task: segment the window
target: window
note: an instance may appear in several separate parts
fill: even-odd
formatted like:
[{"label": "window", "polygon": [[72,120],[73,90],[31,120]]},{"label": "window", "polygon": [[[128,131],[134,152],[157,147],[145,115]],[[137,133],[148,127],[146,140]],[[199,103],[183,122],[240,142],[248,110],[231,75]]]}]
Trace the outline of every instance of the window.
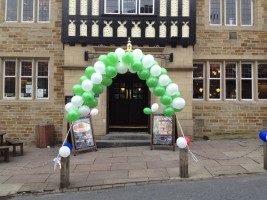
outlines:
[{"label": "window", "polygon": [[32,0],[23,0],[22,3],[22,21],[25,22],[33,22],[34,5],[34,1]]},{"label": "window", "polygon": [[204,64],[202,63],[194,63],[194,67],[196,67],[193,72],[193,99],[204,99],[205,94],[204,85]]},{"label": "window", "polygon": [[258,98],[261,99],[267,99],[267,64],[259,64],[258,67]]},{"label": "window", "polygon": [[242,0],[241,3],[241,24],[244,25],[252,25],[253,21],[252,23],[253,16],[252,7],[253,7],[252,2],[253,4],[252,0]]},{"label": "window", "polygon": [[221,0],[210,0],[210,24],[219,25],[221,24]]},{"label": "window", "polygon": [[20,97],[23,98],[32,98],[32,61],[21,61],[20,67],[21,65],[20,72],[21,70],[20,85]]},{"label": "window", "polygon": [[220,99],[221,97],[221,64],[216,63],[212,63],[211,65],[210,63],[210,68],[209,79],[210,77],[209,84],[209,99]]},{"label": "window", "polygon": [[50,12],[49,14],[50,10],[50,0],[38,0],[38,22],[48,22],[49,20]]},{"label": "window", "polygon": [[225,3],[226,4],[225,7],[225,21],[226,25],[237,25],[237,0],[226,0]]},{"label": "window", "polygon": [[48,62],[46,61],[38,61],[37,64],[37,76],[36,74],[37,80],[37,88],[36,95],[37,93],[37,98],[48,98],[48,66]]},{"label": "window", "polygon": [[4,98],[14,98],[16,97],[15,93],[16,77],[16,61],[5,61],[4,64],[4,94]]},{"label": "window", "polygon": [[237,68],[236,63],[226,63],[225,68],[225,86],[226,90],[224,91],[226,92],[225,97],[227,99],[236,99],[237,97],[236,93],[237,89]]},{"label": "window", "polygon": [[10,22],[17,22],[18,20],[18,0],[6,0],[6,12],[5,21]]},{"label": "window", "polygon": [[154,0],[105,0],[104,11],[105,14],[144,14],[148,15],[150,14],[154,14]]},{"label": "window", "polygon": [[241,70],[242,71],[241,78],[242,95],[242,99],[252,99],[252,80],[253,76],[252,72],[253,72],[252,64],[248,63],[242,63]]}]

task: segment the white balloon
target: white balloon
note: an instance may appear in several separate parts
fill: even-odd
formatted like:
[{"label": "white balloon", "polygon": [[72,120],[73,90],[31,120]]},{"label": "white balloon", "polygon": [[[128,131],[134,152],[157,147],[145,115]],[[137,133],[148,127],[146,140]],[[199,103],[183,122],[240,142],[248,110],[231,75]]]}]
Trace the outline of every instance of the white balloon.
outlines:
[{"label": "white balloon", "polygon": [[84,105],[83,105],[79,107],[78,111],[80,112],[81,116],[87,116],[90,112],[90,108],[88,106]]},{"label": "white balloon", "polygon": [[76,105],[75,107],[71,102],[69,104],[68,102],[65,106],[65,110],[68,112],[72,110],[77,109]]},{"label": "white balloon", "polygon": [[98,61],[94,64],[94,68],[97,73],[104,74],[105,72],[105,65],[102,61]]},{"label": "white balloon", "polygon": [[171,96],[176,94],[179,90],[178,85],[174,83],[172,83],[168,85],[166,89],[166,93],[167,95],[171,95]]},{"label": "white balloon", "polygon": [[122,56],[125,52],[125,50],[121,48],[117,48],[115,51],[115,52],[118,56],[119,57],[119,61],[123,60],[122,59]]},{"label": "white balloon", "polygon": [[87,79],[83,81],[82,84],[82,89],[85,91],[91,91],[93,87],[93,82],[91,80]]},{"label": "white balloon", "polygon": [[60,156],[65,158],[69,156],[71,152],[70,151],[69,147],[65,146],[62,146],[59,150],[59,154]]},{"label": "white balloon", "polygon": [[144,69],[145,68],[149,68],[151,65],[152,67],[152,65],[154,62],[154,57],[153,56],[149,54],[150,55],[146,55],[144,56],[142,61]]},{"label": "white balloon", "polygon": [[187,146],[187,142],[185,138],[183,137],[179,137],[176,142],[177,146],[182,149],[186,148]]},{"label": "white balloon", "polygon": [[78,107],[82,105],[83,104],[83,100],[81,96],[73,96],[71,100],[71,102],[74,106]]},{"label": "white balloon", "polygon": [[153,103],[155,104],[152,104],[151,108],[152,112],[156,112],[159,108],[159,105],[157,103]]},{"label": "white balloon", "polygon": [[142,58],[143,54],[142,50],[138,49],[134,49],[136,50],[133,50],[132,54],[133,54],[135,60],[140,60]]},{"label": "white balloon", "polygon": [[149,88],[150,92],[153,93],[154,91],[154,89],[153,88]]},{"label": "white balloon", "polygon": [[102,75],[99,73],[93,73],[91,77],[92,82],[96,84],[100,84],[102,81]]},{"label": "white balloon", "polygon": [[163,76],[162,74],[159,78],[158,84],[161,86],[165,86],[169,83],[170,79],[168,75],[163,74]]},{"label": "white balloon", "polygon": [[95,108],[91,110],[91,115],[93,116],[97,115],[99,111],[97,111],[99,110]]},{"label": "white balloon", "polygon": [[159,65],[155,65],[151,68],[150,72],[151,76],[159,76],[161,72],[161,67]]},{"label": "white balloon", "polygon": [[116,67],[117,67],[117,69],[118,73],[123,74],[125,74],[128,70],[127,64],[126,66],[123,62],[119,62]]},{"label": "white balloon", "polygon": [[185,104],[185,100],[183,98],[179,97],[178,97],[173,100],[171,105],[175,108],[177,109],[181,109],[184,108]]}]

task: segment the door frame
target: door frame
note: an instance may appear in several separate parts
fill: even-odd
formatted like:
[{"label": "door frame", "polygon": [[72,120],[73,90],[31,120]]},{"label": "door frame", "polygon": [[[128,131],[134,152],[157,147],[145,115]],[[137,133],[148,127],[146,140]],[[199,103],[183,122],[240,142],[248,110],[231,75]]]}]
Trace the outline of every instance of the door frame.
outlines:
[{"label": "door frame", "polygon": [[[106,103],[107,107],[106,112],[106,134],[109,134],[109,118],[110,120],[109,113],[110,115],[109,111],[109,107],[110,105],[109,100],[110,90],[110,86],[106,87],[107,90],[106,93],[107,97],[106,95]],[[151,107],[151,93],[149,89],[148,90],[148,107]],[[150,116],[148,116],[148,134],[150,130],[151,119],[150,121]],[[125,73],[127,74],[123,74],[126,75],[130,72]],[[147,84],[146,87],[148,87]]]}]

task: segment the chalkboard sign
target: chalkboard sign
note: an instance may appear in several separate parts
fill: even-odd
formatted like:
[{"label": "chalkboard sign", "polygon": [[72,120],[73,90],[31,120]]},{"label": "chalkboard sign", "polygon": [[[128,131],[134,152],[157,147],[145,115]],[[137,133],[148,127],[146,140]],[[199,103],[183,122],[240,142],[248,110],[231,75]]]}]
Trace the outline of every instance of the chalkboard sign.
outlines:
[{"label": "chalkboard sign", "polygon": [[92,148],[95,148],[96,151],[97,149],[93,132],[91,121],[91,118],[88,116],[86,117],[81,118],[73,123],[71,131],[71,135],[73,147],[74,155],[76,154],[76,151],[84,150]]},{"label": "chalkboard sign", "polygon": [[152,122],[151,124],[152,126],[150,130],[151,130],[151,150],[152,150],[154,145],[168,146],[172,146],[174,151],[175,149],[175,139],[176,123],[175,116],[171,117],[164,116],[163,114],[153,114],[152,117]]}]

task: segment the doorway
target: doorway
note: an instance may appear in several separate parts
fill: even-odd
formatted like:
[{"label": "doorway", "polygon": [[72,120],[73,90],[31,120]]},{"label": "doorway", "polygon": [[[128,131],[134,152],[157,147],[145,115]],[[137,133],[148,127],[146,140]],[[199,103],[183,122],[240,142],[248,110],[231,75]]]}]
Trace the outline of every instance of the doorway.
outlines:
[{"label": "doorway", "polygon": [[123,75],[121,74],[116,76],[113,80],[113,84],[109,88],[109,94],[108,98],[109,104],[108,112],[109,120],[108,131],[132,131],[130,132],[139,131],[148,131],[148,122],[149,117],[143,113],[143,109],[149,105],[149,91],[145,81],[139,79],[139,77],[135,74],[128,73]]}]

